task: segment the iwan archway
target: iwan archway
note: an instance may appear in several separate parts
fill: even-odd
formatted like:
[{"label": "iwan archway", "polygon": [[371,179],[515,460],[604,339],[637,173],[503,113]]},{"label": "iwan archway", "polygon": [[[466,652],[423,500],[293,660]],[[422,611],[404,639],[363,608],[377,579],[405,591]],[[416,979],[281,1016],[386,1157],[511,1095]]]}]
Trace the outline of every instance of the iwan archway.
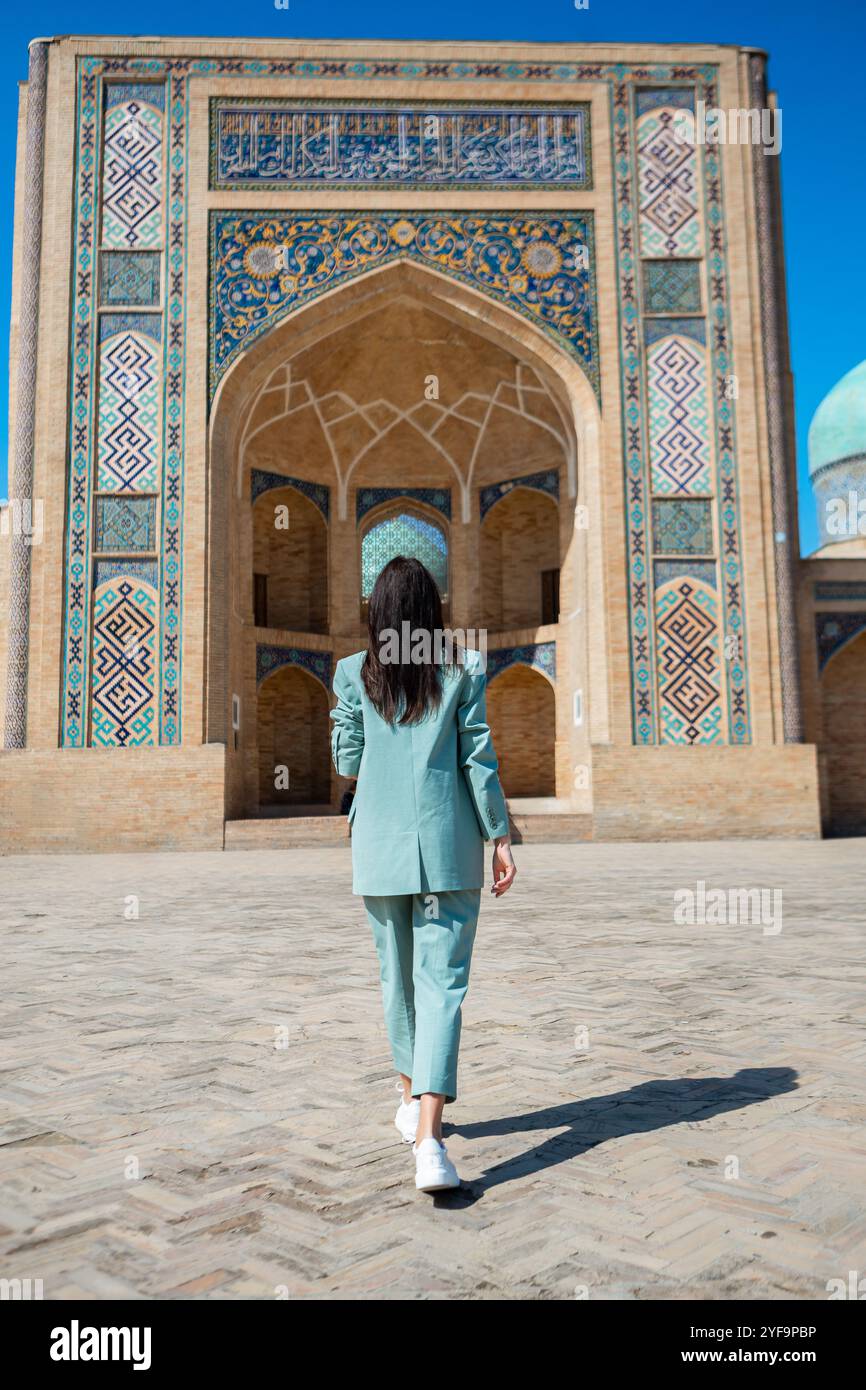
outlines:
[{"label": "iwan archway", "polygon": [[[535,780],[521,773],[520,785],[542,788],[569,811],[590,811],[589,789],[574,773],[590,764],[590,743],[607,737],[608,701],[603,614],[587,598],[602,571],[601,528],[581,525],[580,517],[600,515],[599,482],[600,416],[594,390],[578,362],[540,328],[494,300],[436,271],[398,260],[287,314],[234,360],[216,390],[210,429],[209,546],[206,718],[207,740],[227,743],[227,814],[229,818],[261,815],[268,729],[292,727],[293,712],[280,708],[280,690],[308,689],[287,679],[262,695],[262,660],[296,665],[328,684],[336,661],[363,645],[364,587],[374,523],[391,519],[373,537],[384,562],[391,535],[410,545],[413,533],[440,549],[451,626],[484,633],[496,669],[517,661],[544,669],[552,699],[537,700],[547,723],[544,766]],[[319,620],[305,628],[282,626],[262,598],[261,558],[292,556],[293,574],[268,576],[269,590],[281,593],[281,612],[318,612]],[[502,733],[513,727],[527,693],[518,679],[500,686]],[[267,525],[291,527],[295,517],[301,534],[295,546],[265,540]],[[519,568],[512,574],[501,541],[523,525]],[[338,811],[347,787],[328,770],[327,810]],[[305,765],[300,785],[324,790],[325,770]],[[292,584],[306,584],[316,603],[292,597]]]}]

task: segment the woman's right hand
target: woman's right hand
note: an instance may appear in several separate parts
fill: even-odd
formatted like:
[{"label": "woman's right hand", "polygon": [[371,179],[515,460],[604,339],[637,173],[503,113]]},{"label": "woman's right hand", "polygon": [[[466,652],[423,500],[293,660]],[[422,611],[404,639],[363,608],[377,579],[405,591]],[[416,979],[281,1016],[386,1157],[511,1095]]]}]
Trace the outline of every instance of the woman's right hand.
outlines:
[{"label": "woman's right hand", "polygon": [[510,836],[504,836],[495,840],[492,865],[493,871],[493,883],[491,891],[497,897],[508,891],[512,884],[516,875],[516,867],[512,854]]}]

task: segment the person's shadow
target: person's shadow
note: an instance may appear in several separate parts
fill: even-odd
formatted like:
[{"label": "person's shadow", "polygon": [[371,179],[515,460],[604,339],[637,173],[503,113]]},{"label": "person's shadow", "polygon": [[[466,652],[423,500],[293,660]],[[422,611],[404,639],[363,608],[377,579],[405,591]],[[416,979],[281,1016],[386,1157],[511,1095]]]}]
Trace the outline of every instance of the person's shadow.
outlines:
[{"label": "person's shadow", "polygon": [[701,1121],[796,1089],[797,1072],[790,1067],[742,1069],[732,1077],[688,1078],[645,1082],[620,1092],[484,1122],[445,1125],[445,1132],[473,1138],[566,1127],[564,1133],[559,1133],[520,1154],[488,1169],[478,1178],[436,1198],[440,1204],[470,1206],[489,1189],[578,1156],[610,1139],[634,1133],[643,1133],[683,1123]]}]

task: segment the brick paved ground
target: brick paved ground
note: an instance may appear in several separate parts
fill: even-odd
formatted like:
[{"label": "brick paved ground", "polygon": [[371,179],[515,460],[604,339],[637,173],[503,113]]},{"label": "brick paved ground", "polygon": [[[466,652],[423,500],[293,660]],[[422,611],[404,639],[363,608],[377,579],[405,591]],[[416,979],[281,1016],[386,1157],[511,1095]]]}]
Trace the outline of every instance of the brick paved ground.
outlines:
[{"label": "brick paved ground", "polygon": [[[465,1023],[460,1099],[450,1110],[449,1146],[466,1181],[459,1194],[434,1201],[413,1191],[411,1158],[392,1127],[393,1081],[382,1031],[374,955],[360,904],[348,892],[348,851],[10,859],[0,862],[3,935],[0,1277],[42,1278],[46,1297],[273,1297],[277,1288],[294,1298],[615,1298],[826,1298],[826,1280],[866,1272],[863,954],[866,859],[862,840],[819,844],[523,846],[517,888],[499,904],[486,896]],[[677,925],[672,893],[697,883],[783,889],[783,925],[776,934],[751,925]]]}]

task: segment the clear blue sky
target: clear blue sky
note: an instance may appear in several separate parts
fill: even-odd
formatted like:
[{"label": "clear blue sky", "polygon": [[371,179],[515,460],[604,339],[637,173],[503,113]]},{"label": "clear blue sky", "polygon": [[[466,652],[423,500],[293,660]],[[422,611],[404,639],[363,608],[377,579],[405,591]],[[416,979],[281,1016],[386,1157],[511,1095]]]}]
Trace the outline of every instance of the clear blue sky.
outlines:
[{"label": "clear blue sky", "polygon": [[[589,10],[576,10],[572,0],[439,0],[435,7],[416,3],[349,4],[346,0],[290,0],[289,10],[276,10],[271,0],[251,0],[241,7],[214,0],[204,4],[150,0],[138,10],[114,0],[44,2],[35,7],[6,5],[0,71],[0,118],[5,155],[0,170],[0,350],[4,379],[8,337],[13,178],[17,82],[26,77],[28,41],[35,35],[105,33],[192,34],[340,38],[551,41],[671,41],[740,43],[769,50],[771,85],[779,92],[783,110],[782,164],[791,333],[796,392],[802,547],[808,553],[818,541],[806,469],[806,432],[815,407],[838,378],[866,356],[866,158],[864,154],[862,93],[866,30],[862,0],[731,0],[723,4],[687,4],[680,0],[590,0]],[[6,496],[6,407],[0,411],[0,496]]]}]

